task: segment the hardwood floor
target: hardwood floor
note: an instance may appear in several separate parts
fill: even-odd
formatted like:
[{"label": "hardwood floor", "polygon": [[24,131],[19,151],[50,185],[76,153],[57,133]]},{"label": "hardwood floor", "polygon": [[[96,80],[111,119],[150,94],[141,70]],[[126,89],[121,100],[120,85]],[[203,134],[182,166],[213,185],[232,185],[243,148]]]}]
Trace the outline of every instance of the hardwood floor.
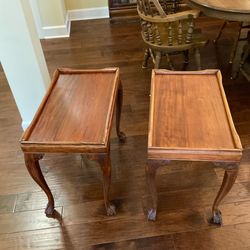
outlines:
[{"label": "hardwood floor", "polygon": [[[212,42],[201,51],[202,68],[221,68],[224,85],[235,124],[244,148],[243,158],[238,178],[235,185],[221,206],[224,222],[222,227],[210,226],[207,221],[209,217],[212,203],[223,177],[223,170],[214,168],[212,164],[196,162],[173,163],[159,171],[158,176],[159,209],[157,222],[147,222],[143,210],[147,198],[145,190],[145,172],[149,103],[151,68],[145,69],[141,68],[144,51],[138,21],[109,24],[109,20],[73,21],[70,38],[46,40],[41,41],[50,73],[59,67],[88,68],[100,68],[112,66],[120,67],[124,91],[124,104],[121,125],[127,136],[127,143],[120,145],[113,130],[111,138],[112,180],[111,197],[117,206],[117,215],[113,217],[106,217],[103,201],[101,173],[95,162],[82,161],[80,155],[46,155],[41,164],[44,175],[54,195],[58,214],[58,219],[45,218],[44,212],[46,197],[39,187],[33,182],[26,169],[18,141],[22,132],[20,126],[21,120],[2,68],[0,72],[0,220],[0,249],[113,249],[144,249],[173,249],[177,250],[202,249],[250,249],[250,84],[240,75],[237,80],[230,80],[230,66],[228,61],[237,25],[232,23],[225,30],[216,49]],[[214,39],[222,21],[202,17],[198,22],[210,40]],[[177,69],[182,69],[181,56],[176,55],[172,57]],[[192,55],[188,70],[194,70],[196,66]],[[164,61],[162,67],[166,66]]]}]

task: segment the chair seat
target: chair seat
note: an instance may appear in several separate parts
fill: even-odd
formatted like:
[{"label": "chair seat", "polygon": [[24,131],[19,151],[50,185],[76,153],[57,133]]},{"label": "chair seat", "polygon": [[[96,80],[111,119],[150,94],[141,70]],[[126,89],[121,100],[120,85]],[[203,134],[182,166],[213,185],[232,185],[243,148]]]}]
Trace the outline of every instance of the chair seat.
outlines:
[{"label": "chair seat", "polygon": [[250,30],[248,33],[248,41],[243,48],[243,52],[241,58],[240,65],[239,69],[240,71],[246,79],[250,82]]}]

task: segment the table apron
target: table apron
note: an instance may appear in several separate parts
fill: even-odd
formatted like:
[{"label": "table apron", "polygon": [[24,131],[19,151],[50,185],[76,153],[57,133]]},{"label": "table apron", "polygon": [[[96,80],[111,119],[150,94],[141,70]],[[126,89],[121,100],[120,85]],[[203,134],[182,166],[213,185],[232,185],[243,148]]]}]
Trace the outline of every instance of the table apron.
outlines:
[{"label": "table apron", "polygon": [[21,147],[23,152],[26,153],[78,153],[82,154],[87,153],[108,153],[109,151],[109,147],[104,145],[57,145],[31,145],[27,145],[23,146],[23,144]]}]

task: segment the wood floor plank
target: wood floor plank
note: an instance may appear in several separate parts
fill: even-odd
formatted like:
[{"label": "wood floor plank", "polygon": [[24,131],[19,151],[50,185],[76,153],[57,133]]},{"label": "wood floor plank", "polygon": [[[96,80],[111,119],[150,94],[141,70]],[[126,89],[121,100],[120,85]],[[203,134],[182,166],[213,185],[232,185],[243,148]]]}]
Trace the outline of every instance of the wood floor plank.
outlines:
[{"label": "wood floor plank", "polygon": [[[208,194],[211,194],[208,200],[211,204],[211,199],[215,196],[219,186],[212,170],[210,168],[206,171],[202,170],[183,172],[176,172],[164,173],[166,172],[159,173],[158,180],[158,189],[159,193],[167,193],[163,199],[175,200],[175,196],[180,196],[179,200],[185,200],[188,205],[188,197],[198,197],[193,201],[207,200],[204,198],[200,198],[203,196],[208,198]],[[93,178],[95,179],[85,185],[85,177],[81,178],[81,176],[64,178],[61,175],[57,176],[58,184],[56,180],[48,180],[55,198],[56,205],[59,206],[82,203],[88,201],[102,200],[103,194],[101,179]],[[138,171],[134,171],[124,170],[124,174],[120,172],[121,169],[115,173],[116,177],[112,182],[111,193],[111,198],[116,199],[116,197],[122,198],[131,197],[129,196],[136,197],[141,200],[146,192],[144,165],[137,165]],[[17,199],[15,211],[22,211],[45,208],[47,201],[45,194],[41,191],[37,192],[28,192],[17,195]],[[239,186],[240,200],[244,199],[244,195],[249,194],[243,191],[244,187]],[[177,190],[181,191],[178,193],[171,193]],[[209,191],[204,191],[207,187]],[[195,195],[192,194],[196,191]],[[133,172],[133,177],[131,176]]]},{"label": "wood floor plank", "polygon": [[0,235],[1,244],[5,245],[9,244],[11,246],[16,245],[27,246],[36,248],[49,249],[46,244],[51,244],[51,249],[63,248],[70,247],[67,249],[79,249],[98,244],[102,244],[119,241],[124,241],[149,237],[165,234],[170,234],[177,231],[191,231],[198,227],[198,228],[207,227],[207,226],[202,215],[189,210],[188,210],[177,213],[173,213],[162,216],[162,220],[160,220],[155,223],[150,223],[146,221],[144,215],[133,217],[135,216],[119,219],[107,219],[103,221],[94,222],[94,221],[88,223],[80,224],[70,223],[70,221],[63,221],[61,227],[49,228],[38,230],[32,230],[28,232],[23,231],[19,233],[6,234]]},{"label": "wood floor plank", "polygon": [[[219,189],[219,185],[214,187],[191,188],[180,190],[159,191],[159,210],[171,211],[178,209],[205,207],[211,205]],[[67,185],[63,188],[59,187],[53,190],[56,205],[59,206],[78,205],[90,201],[102,201],[103,196],[101,186],[99,185],[93,185],[89,186],[76,184],[71,186]],[[45,194],[41,191],[37,192],[18,194],[15,209],[16,212],[41,209],[46,207],[47,201]],[[143,205],[147,202],[147,197],[146,190],[142,185],[138,192],[136,185],[133,189],[130,185],[130,189],[126,188],[126,190],[120,188],[116,185],[113,186],[118,188],[112,188],[111,197],[112,198],[119,203],[126,201],[123,200],[133,199],[128,201],[132,203],[134,199],[139,199]],[[250,189],[246,183],[236,183],[233,188],[226,198],[222,203],[228,203],[246,201],[250,201]],[[123,182],[123,187],[127,187],[129,184]],[[115,198],[119,196],[119,199]]]},{"label": "wood floor plank", "polygon": [[[145,220],[145,216],[141,213],[140,215],[121,218],[111,219],[107,220],[97,223],[90,223],[86,226],[89,230],[85,232],[82,241],[86,243],[86,245],[91,245],[96,244],[93,242],[106,243],[111,242],[128,240],[136,238],[140,238],[151,237],[160,234],[169,234],[173,233],[177,231],[191,231],[197,227],[201,228],[203,227],[207,227],[207,223],[205,222],[202,214],[195,212],[191,210],[187,210],[174,213],[163,214],[159,213],[159,220],[155,223],[150,223]],[[78,224],[72,223],[69,227],[73,225],[75,226]],[[69,226],[64,226],[67,228]]]},{"label": "wood floor plank", "polygon": [[16,199],[17,198],[16,195],[1,195],[0,198],[0,214],[7,213],[12,213],[14,211]]},{"label": "wood floor plank", "polygon": [[[48,228],[55,227],[59,225],[59,221],[55,219],[45,217],[44,210],[32,210],[34,211],[29,211],[18,213],[14,213],[0,214],[0,234],[14,233],[16,232],[32,230],[36,230],[44,228]],[[62,209],[61,207],[57,207],[56,209],[58,213],[62,214]]]},{"label": "wood floor plank", "polygon": [[[72,245],[67,233],[63,233],[62,229],[59,227],[48,228],[44,229],[28,231],[24,231],[17,233],[0,234],[0,238],[1,244],[0,249],[8,250],[17,249],[23,250],[28,249],[41,249],[45,250],[66,249],[77,249],[77,244]],[[81,243],[78,244],[80,250]],[[80,239],[78,238],[78,239],[80,243]]]},{"label": "wood floor plank", "polygon": [[175,234],[173,236],[176,250],[215,250],[213,249],[220,250],[245,250],[250,248],[250,240],[249,236],[250,232],[249,222],[244,224],[232,225],[209,229],[196,231],[196,232],[181,233]]},{"label": "wood floor plank", "polygon": [[[250,204],[250,201],[249,200],[244,202],[226,203],[225,205],[225,203],[220,206],[220,209],[222,213],[223,217],[223,225],[233,225],[250,222],[250,212],[249,208]],[[207,220],[209,220],[211,208],[208,208],[206,209],[207,213]]]},{"label": "wood floor plank", "polygon": [[173,240],[171,236],[167,235],[165,236],[160,236],[144,238],[126,241],[117,242],[104,244],[96,245],[89,248],[92,250],[114,250],[118,249],[137,250],[155,250],[162,249],[175,250],[175,248]]},{"label": "wood floor plank", "polygon": [[[130,246],[134,247],[135,243],[133,242],[142,242],[147,243],[145,247],[149,246],[151,247],[150,243],[154,242],[154,245],[160,244],[161,248],[147,248],[150,249],[169,249],[164,247],[164,242],[171,250],[171,235],[166,235],[146,237],[142,237],[125,241],[120,240],[116,242],[115,239],[105,243],[97,244],[100,240],[101,237],[94,239],[86,239],[86,223],[84,227],[78,225],[68,226],[67,228],[63,227],[58,227],[17,233],[0,235],[1,245],[1,249],[49,249],[106,249],[122,249],[126,250]],[[249,237],[250,224],[248,223],[230,226],[208,228],[190,232],[173,234],[174,244],[176,250],[209,250],[213,249],[224,250],[244,250],[249,249],[250,244]],[[140,246],[140,243],[136,243],[136,247]],[[93,244],[90,242],[96,242]],[[95,238],[93,233],[92,236]]]}]

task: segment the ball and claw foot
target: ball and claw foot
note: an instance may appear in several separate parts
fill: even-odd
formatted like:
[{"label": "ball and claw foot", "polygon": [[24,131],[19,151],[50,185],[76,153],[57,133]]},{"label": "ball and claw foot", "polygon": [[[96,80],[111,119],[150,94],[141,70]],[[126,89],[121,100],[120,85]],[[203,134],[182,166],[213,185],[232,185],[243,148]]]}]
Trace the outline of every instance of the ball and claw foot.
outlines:
[{"label": "ball and claw foot", "polygon": [[115,205],[111,204],[109,204],[106,209],[107,211],[107,216],[112,216],[116,215],[116,210]]},{"label": "ball and claw foot", "polygon": [[120,131],[118,135],[119,140],[121,143],[125,143],[126,141],[126,134],[124,132]]},{"label": "ball and claw foot", "polygon": [[220,225],[221,227],[222,223],[222,215],[220,211],[218,210],[214,212],[213,215],[213,216],[210,221],[211,224]]},{"label": "ball and claw foot", "polygon": [[149,221],[156,221],[156,209],[151,209],[149,210],[148,211],[148,215],[147,216]]},{"label": "ball and claw foot", "polygon": [[54,205],[53,205],[49,203],[48,202],[46,209],[45,208],[45,213],[47,217],[54,217],[55,209],[54,210]]}]

